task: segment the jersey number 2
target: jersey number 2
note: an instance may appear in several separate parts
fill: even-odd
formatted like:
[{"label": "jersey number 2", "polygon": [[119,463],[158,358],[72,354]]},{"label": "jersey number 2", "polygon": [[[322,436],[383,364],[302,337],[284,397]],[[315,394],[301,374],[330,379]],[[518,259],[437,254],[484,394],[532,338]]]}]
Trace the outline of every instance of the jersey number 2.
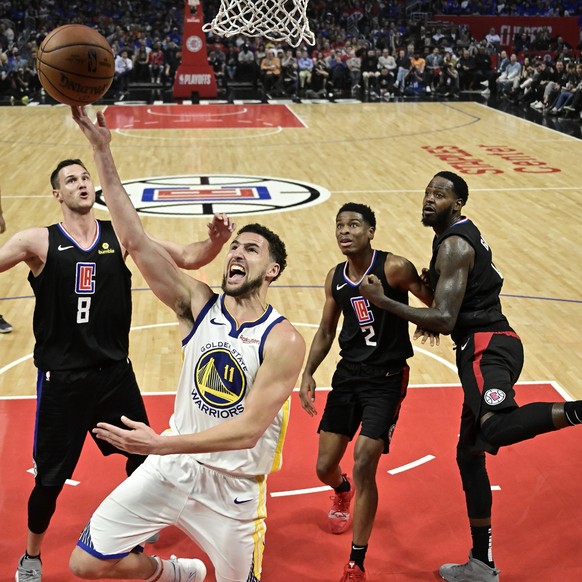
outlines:
[{"label": "jersey number 2", "polygon": [[367,325],[369,326],[361,326],[361,329],[365,336],[365,341],[366,345],[371,346],[377,346],[377,342],[373,339],[375,336],[375,331],[373,326],[371,325]]},{"label": "jersey number 2", "polygon": [[89,318],[91,301],[91,297],[78,297],[77,314],[77,324],[89,323]]}]

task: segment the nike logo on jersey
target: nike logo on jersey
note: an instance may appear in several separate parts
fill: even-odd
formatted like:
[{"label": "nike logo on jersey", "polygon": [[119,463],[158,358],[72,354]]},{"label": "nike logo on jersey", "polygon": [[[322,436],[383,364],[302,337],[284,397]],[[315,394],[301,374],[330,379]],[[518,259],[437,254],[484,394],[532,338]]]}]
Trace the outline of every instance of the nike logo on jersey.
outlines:
[{"label": "nike logo on jersey", "polygon": [[346,283],[345,283],[341,285],[336,285],[336,290],[340,290],[348,284]]},{"label": "nike logo on jersey", "polygon": [[74,245],[66,246],[59,245],[58,247],[58,251],[64,251],[69,249],[74,248]]},{"label": "nike logo on jersey", "polygon": [[220,326],[221,325],[227,325],[223,322],[217,321],[216,318],[211,318],[211,320],[210,320],[212,324]]},{"label": "nike logo on jersey", "polygon": [[467,346],[469,342],[469,339],[467,339],[465,343],[460,347],[461,351],[463,351]]},{"label": "nike logo on jersey", "polygon": [[234,503],[237,504],[242,504],[247,503],[253,500],[252,498],[248,499],[245,499],[239,500],[238,497],[234,499]]}]

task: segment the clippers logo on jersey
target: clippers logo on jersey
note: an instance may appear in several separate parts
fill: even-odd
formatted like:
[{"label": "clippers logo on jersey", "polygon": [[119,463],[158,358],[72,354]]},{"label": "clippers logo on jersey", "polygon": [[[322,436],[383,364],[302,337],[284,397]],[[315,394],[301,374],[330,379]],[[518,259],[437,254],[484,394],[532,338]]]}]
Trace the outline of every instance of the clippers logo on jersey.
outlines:
[{"label": "clippers logo on jersey", "polygon": [[[216,213],[224,213],[234,216],[277,212],[310,206],[326,201],[330,196],[330,192],[320,186],[302,182],[255,176],[233,175],[185,175],[183,176],[164,176],[128,182],[124,182],[124,186],[137,211],[141,214],[165,216],[210,216]],[[96,204],[106,207],[102,191],[96,191]]]},{"label": "clippers logo on jersey", "polygon": [[490,389],[485,392],[484,397],[486,403],[493,406],[499,404],[505,400],[506,396],[505,392],[501,390],[497,389]]},{"label": "clippers logo on jersey", "polygon": [[242,400],[246,391],[246,378],[239,363],[230,351],[223,349],[212,349],[201,356],[197,364],[194,374],[194,384],[195,388],[192,392],[193,401],[202,411],[211,416],[222,418],[228,418],[240,414],[243,410]]},{"label": "clippers logo on jersey", "polygon": [[360,325],[367,324],[374,322],[374,317],[373,312],[369,309],[370,305],[367,299],[361,297],[357,297],[351,298],[351,303],[357,318]]},{"label": "clippers logo on jersey", "polygon": [[77,263],[76,268],[76,275],[75,290],[77,294],[83,295],[94,294],[95,292],[95,282],[94,278],[96,273],[96,263]]}]

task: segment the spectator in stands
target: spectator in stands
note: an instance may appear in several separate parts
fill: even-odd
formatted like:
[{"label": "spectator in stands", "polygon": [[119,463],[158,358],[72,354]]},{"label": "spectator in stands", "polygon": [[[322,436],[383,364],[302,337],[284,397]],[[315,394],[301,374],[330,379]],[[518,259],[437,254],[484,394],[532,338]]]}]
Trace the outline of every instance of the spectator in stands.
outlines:
[{"label": "spectator in stands", "polygon": [[127,50],[123,49],[115,58],[115,71],[114,78],[116,98],[121,99],[126,96],[129,91],[129,83],[133,68],[133,60],[130,58]]},{"label": "spectator in stands", "polygon": [[270,94],[272,91],[278,94],[282,94],[281,77],[281,64],[280,59],[277,55],[275,49],[268,49],[265,56],[261,62],[260,69],[262,75],[263,87],[265,93]]},{"label": "spectator in stands", "polygon": [[299,80],[299,84],[300,92],[304,94],[306,86],[308,86],[311,82],[312,74],[314,65],[313,61],[309,56],[307,50],[301,50],[297,61]]},{"label": "spectator in stands", "polygon": [[241,81],[248,81],[252,80],[256,83],[256,66],[254,53],[250,50],[249,45],[245,43],[242,47],[238,54],[237,78]]},{"label": "spectator in stands", "polygon": [[375,80],[376,87],[372,94],[372,98],[374,101],[377,97],[382,100],[387,101],[394,96],[395,90],[394,84],[395,80],[394,74],[385,67],[381,67],[380,74]]},{"label": "spectator in stands", "polygon": [[361,70],[361,76],[364,88],[365,95],[369,98],[370,86],[370,76],[374,80],[380,73],[378,66],[378,50],[371,48],[365,51],[362,57]]},{"label": "spectator in stands", "polygon": [[310,88],[306,91],[306,96],[312,98],[322,98],[327,96],[328,92],[328,83],[330,75],[324,60],[323,57],[320,57],[316,59],[315,58],[311,84]]},{"label": "spectator in stands", "polygon": [[437,91],[440,95],[447,97],[451,95],[457,95],[460,89],[459,84],[459,74],[456,65],[456,61],[452,52],[445,52],[443,59],[443,62],[439,84]]},{"label": "spectator in stands", "polygon": [[229,44],[225,57],[225,67],[227,79],[231,81],[235,80],[237,71],[238,61],[238,52],[237,48],[235,44]]},{"label": "spectator in stands", "polygon": [[495,27],[491,27],[489,31],[485,37],[486,47],[489,53],[498,53],[500,49],[501,41],[500,35],[496,31]]},{"label": "spectator in stands", "polygon": [[457,62],[457,69],[459,73],[459,86],[461,91],[466,90],[473,90],[475,83],[475,75],[476,67],[475,58],[471,53],[469,49],[465,48],[462,51],[461,56]]},{"label": "spectator in stands", "polygon": [[285,92],[291,92],[296,95],[298,91],[298,73],[297,60],[292,50],[287,48],[281,61],[283,85]]},{"label": "spectator in stands", "polygon": [[497,90],[497,84],[496,82],[500,75],[504,73],[510,61],[506,51],[502,50],[499,56],[496,68],[490,74],[487,79],[484,79],[480,84],[485,87],[481,94],[486,97],[488,97],[492,94],[496,94]]},{"label": "spectator in stands", "polygon": [[559,91],[554,91],[555,98],[548,110],[548,115],[559,115],[562,111],[563,107],[568,104],[573,99],[574,91],[582,79],[579,74],[582,73],[582,65],[580,68],[572,62],[568,62],[566,66],[566,81],[560,86]]},{"label": "spectator in stands", "polygon": [[509,91],[513,86],[515,80],[518,79],[521,71],[521,64],[517,59],[517,55],[513,52],[510,57],[510,61],[503,72],[499,76],[496,81],[498,93],[502,94]]},{"label": "spectator in stands", "polygon": [[477,88],[481,82],[488,80],[493,70],[491,57],[484,42],[477,45],[477,51],[474,56],[475,64],[473,88]]},{"label": "spectator in stands", "polygon": [[143,82],[149,80],[149,59],[148,48],[146,45],[144,40],[138,47],[132,58],[133,62],[133,72],[132,79],[138,82]]},{"label": "spectator in stands", "polygon": [[568,71],[563,61],[557,61],[555,64],[555,69],[554,74],[550,82],[548,82],[545,88],[542,103],[542,108],[546,113],[550,108],[562,88],[566,86],[570,78]]},{"label": "spectator in stands", "polygon": [[427,55],[426,59],[425,74],[425,81],[426,87],[432,91],[437,89],[440,81],[441,70],[443,62],[443,56],[437,46],[434,46],[431,53]]},{"label": "spectator in stands", "polygon": [[148,62],[151,83],[160,85],[162,82],[162,76],[164,72],[165,62],[165,57],[161,47],[161,43],[159,41],[154,43],[153,47],[149,55],[149,64]]},{"label": "spectator in stands", "polygon": [[407,53],[405,49],[401,48],[398,51],[396,59],[395,59],[397,67],[396,86],[396,91],[400,93],[404,91],[404,81],[410,70],[411,66],[411,56]]},{"label": "spectator in stands", "polygon": [[382,68],[386,68],[390,73],[394,74],[397,67],[396,62],[391,52],[388,48],[384,48],[381,54],[378,58],[378,69],[381,73]]},{"label": "spectator in stands", "polygon": [[[174,81],[175,75],[180,64],[181,60],[181,51],[180,47],[173,38],[168,37],[167,41],[162,48],[164,55],[164,62],[165,60],[164,71],[165,85],[172,86]],[[221,54],[224,58],[224,54],[220,51]]]},{"label": "spectator in stands", "polygon": [[361,84],[361,79],[362,57],[361,59],[362,49],[350,50],[346,63],[350,76],[350,87],[352,96],[357,96],[359,92]]}]

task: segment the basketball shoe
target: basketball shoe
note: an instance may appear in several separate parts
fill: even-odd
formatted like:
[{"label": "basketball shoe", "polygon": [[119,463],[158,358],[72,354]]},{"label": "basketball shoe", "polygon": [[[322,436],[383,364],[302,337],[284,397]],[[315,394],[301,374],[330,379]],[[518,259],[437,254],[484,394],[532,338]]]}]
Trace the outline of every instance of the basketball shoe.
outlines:
[{"label": "basketball shoe", "polygon": [[170,563],[174,569],[174,582],[203,582],[206,576],[207,571],[203,562],[198,559],[178,558],[175,556],[171,556]]},{"label": "basketball shoe", "polygon": [[365,572],[361,570],[359,566],[355,564],[355,562],[351,561],[345,566],[343,575],[339,582],[366,582],[366,576]]},{"label": "basketball shoe", "polygon": [[24,554],[19,561],[15,577],[15,582],[41,582],[41,574],[42,566],[40,558],[32,558],[28,557]]},{"label": "basketball shoe", "polygon": [[472,553],[470,553],[468,562],[464,564],[445,564],[440,567],[439,572],[442,578],[448,582],[499,582],[499,570],[491,567],[480,561],[472,557]]},{"label": "basketball shoe", "polygon": [[337,493],[331,497],[332,501],[332,506],[328,513],[328,518],[330,530],[334,534],[340,534],[346,531],[350,524],[350,504],[355,492],[354,486],[350,478],[345,474],[342,475],[350,485],[349,491],[342,493]]},{"label": "basketball shoe", "polygon": [[12,332],[13,329],[11,325],[4,319],[2,315],[0,315],[0,333],[4,334]]}]

